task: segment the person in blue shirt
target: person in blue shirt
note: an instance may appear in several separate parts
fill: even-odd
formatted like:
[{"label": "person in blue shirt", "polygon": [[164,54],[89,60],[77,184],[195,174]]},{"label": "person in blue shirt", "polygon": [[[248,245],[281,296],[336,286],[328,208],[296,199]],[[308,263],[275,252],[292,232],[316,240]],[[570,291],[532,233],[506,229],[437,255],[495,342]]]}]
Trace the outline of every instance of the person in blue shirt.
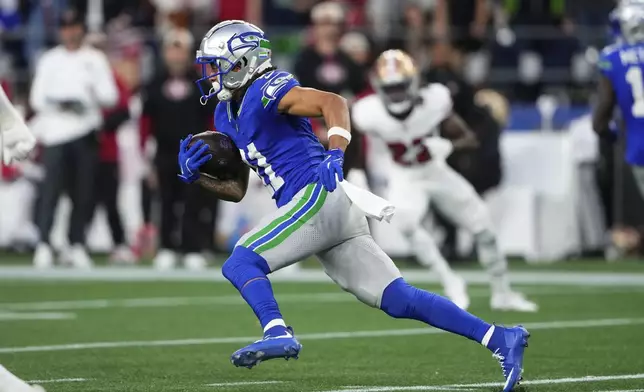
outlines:
[{"label": "person in blue shirt", "polygon": [[593,128],[601,136],[615,137],[617,131],[613,117],[615,113],[615,108],[618,108],[624,125],[626,138],[626,160],[631,166],[641,194],[644,196],[644,5],[639,2],[630,1],[621,5],[611,13],[610,18],[613,32],[618,38],[615,43],[603,49],[598,64],[601,73],[597,89],[598,101],[593,114]]},{"label": "person in blue shirt", "polygon": [[[492,325],[464,311],[447,299],[414,287],[405,282],[396,266],[371,237],[364,212],[355,204],[338,184],[343,181],[342,170],[345,149],[351,140],[349,112],[346,100],[335,94],[301,87],[292,74],[272,67],[270,43],[260,28],[242,21],[225,21],[213,27],[204,37],[197,53],[197,62],[202,64],[204,76],[198,82],[210,82],[213,88],[201,98],[203,102],[215,96],[220,100],[215,112],[215,127],[233,140],[246,164],[259,175],[279,208],[241,238],[222,268],[222,273],[238,290],[260,321],[264,334],[263,338],[233,353],[230,361],[236,366],[251,368],[262,361],[278,358],[297,358],[302,347],[284,320],[274,296],[268,274],[313,255],[317,256],[329,277],[364,303],[382,310],[392,317],[414,319],[473,340],[488,348],[501,363],[505,380],[505,391],[511,391],[521,378],[524,352],[529,334],[522,326],[508,328]],[[216,180],[199,175],[199,167],[212,158],[202,140],[190,146],[191,136],[181,142],[179,158],[180,176],[185,182],[200,184],[222,200],[239,201],[245,195],[249,172],[243,171],[230,180]],[[329,129],[329,151],[325,150],[312,131],[308,117],[323,117]]]}]

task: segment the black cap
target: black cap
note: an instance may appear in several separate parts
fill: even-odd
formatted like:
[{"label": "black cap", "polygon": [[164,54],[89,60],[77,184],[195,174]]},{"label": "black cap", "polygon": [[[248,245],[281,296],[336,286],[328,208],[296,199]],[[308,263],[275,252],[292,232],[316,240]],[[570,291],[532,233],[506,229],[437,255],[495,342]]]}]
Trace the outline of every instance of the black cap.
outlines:
[{"label": "black cap", "polygon": [[76,10],[72,9],[68,9],[63,12],[59,20],[59,27],[66,27],[80,25],[84,25],[84,21],[82,17]]}]

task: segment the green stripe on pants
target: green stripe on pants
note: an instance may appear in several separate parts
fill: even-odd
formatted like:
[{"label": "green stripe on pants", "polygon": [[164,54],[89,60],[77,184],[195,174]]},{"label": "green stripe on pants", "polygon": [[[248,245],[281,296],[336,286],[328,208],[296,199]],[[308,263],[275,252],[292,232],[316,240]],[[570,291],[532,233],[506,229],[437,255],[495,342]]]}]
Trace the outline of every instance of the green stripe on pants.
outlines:
[{"label": "green stripe on pants", "polygon": [[259,230],[254,234],[247,239],[242,245],[247,248],[255,242],[265,236],[271,233],[271,231],[291,217],[295,213],[305,205],[310,199],[316,184],[309,184],[305,189],[304,195],[302,197],[288,212],[274,220],[262,229]]},{"label": "green stripe on pants", "polygon": [[315,215],[318,213],[324,204],[327,196],[327,191],[323,188],[322,188],[312,208],[308,212],[285,229],[274,238],[263,244],[257,247],[254,251],[259,254],[274,248],[283,242],[292,234],[301,227]]}]

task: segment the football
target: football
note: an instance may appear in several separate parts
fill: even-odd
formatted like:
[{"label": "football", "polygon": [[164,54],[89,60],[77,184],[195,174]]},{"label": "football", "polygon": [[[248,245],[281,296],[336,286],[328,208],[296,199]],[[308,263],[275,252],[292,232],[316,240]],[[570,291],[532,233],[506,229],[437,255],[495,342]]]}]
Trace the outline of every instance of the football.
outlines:
[{"label": "football", "polygon": [[209,152],[213,157],[200,168],[200,173],[207,176],[220,180],[227,180],[237,178],[237,175],[244,165],[241,158],[240,152],[230,137],[222,133],[213,131],[207,131],[193,136],[190,146],[202,139],[209,149]]}]

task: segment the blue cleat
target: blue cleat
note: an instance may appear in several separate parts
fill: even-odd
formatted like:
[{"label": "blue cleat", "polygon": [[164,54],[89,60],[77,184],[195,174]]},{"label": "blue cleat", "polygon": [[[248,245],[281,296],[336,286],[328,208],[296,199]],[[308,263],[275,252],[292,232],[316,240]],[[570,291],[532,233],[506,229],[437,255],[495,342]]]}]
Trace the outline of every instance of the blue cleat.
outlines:
[{"label": "blue cleat", "polygon": [[511,392],[515,386],[517,386],[522,379],[524,350],[528,345],[529,332],[523,326],[518,326],[510,328],[503,328],[505,346],[498,349],[494,352],[493,357],[498,360],[501,366],[505,380],[503,392]]},{"label": "blue cleat", "polygon": [[288,334],[279,336],[264,336],[264,338],[241,349],[232,354],[231,361],[236,367],[245,367],[250,369],[263,361],[279,358],[283,358],[287,360],[291,358],[297,359],[302,346],[294,336],[292,328],[288,327]]}]

